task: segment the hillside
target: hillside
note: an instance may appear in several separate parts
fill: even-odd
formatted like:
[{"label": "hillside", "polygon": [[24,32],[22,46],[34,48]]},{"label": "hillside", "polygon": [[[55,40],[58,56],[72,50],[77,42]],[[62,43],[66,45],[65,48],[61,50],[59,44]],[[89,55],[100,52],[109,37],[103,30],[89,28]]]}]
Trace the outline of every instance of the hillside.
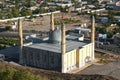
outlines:
[{"label": "hillside", "polygon": [[63,74],[58,72],[45,70],[32,68],[28,67],[18,66],[20,67],[9,64],[11,63],[0,62],[0,80],[116,80],[118,79],[114,79],[114,78],[102,75],[87,75],[71,74]]}]

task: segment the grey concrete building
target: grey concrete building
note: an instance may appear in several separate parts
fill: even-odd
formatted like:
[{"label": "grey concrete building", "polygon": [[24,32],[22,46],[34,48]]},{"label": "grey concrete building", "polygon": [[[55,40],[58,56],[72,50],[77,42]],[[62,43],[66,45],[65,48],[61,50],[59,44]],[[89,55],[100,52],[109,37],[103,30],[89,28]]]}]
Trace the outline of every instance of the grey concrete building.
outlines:
[{"label": "grey concrete building", "polygon": [[[51,25],[50,34],[48,38],[39,39],[39,42],[36,42],[28,44],[24,44],[21,48],[22,49],[20,55],[20,63],[24,65],[32,66],[45,69],[56,70],[61,72],[64,73],[68,72],[74,69],[84,67],[86,64],[87,63],[93,60],[94,60],[94,18],[93,16],[92,26],[91,37],[91,41],[87,40],[81,41],[83,42],[79,41],[80,36],[81,37],[84,37],[82,36],[70,35],[66,35],[66,31],[65,26],[66,25],[62,24],[61,29],[55,28],[57,29],[52,28],[55,27]],[[34,37],[33,41],[35,39]],[[51,16],[53,16],[52,14]]]}]

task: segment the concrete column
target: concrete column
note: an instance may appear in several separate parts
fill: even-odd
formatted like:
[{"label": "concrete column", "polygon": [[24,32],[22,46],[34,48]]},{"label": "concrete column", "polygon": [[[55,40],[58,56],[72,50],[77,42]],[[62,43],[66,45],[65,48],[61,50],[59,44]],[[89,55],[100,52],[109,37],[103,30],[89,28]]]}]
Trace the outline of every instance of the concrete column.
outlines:
[{"label": "concrete column", "polygon": [[94,43],[95,39],[95,19],[93,15],[92,17],[92,21],[91,34],[91,43]]},{"label": "concrete column", "polygon": [[62,62],[61,60],[62,64],[62,70],[61,68],[62,71],[60,72],[65,73],[66,72],[65,69],[65,63],[66,65],[65,61],[64,57],[65,59],[66,47],[66,32],[64,23],[63,23],[61,28],[62,34],[61,32],[62,36],[61,48],[62,60],[61,58]]},{"label": "concrete column", "polygon": [[18,23],[18,30],[19,34],[20,46],[23,46],[23,39],[22,26],[22,22],[19,18]]},{"label": "concrete column", "polygon": [[22,64],[23,64],[22,52],[23,40],[22,25],[22,22],[19,18],[18,23],[18,31],[19,39],[20,43],[19,41],[20,45],[19,58],[19,63]]},{"label": "concrete column", "polygon": [[50,21],[51,19],[50,26],[50,30],[53,31],[54,31],[55,27],[54,29],[54,15],[51,11]]},{"label": "concrete column", "polygon": [[91,37],[92,49],[92,60],[94,60],[94,54],[95,48],[94,50],[95,44],[95,19],[93,15],[92,18],[92,24],[91,33]]},{"label": "concrete column", "polygon": [[61,29],[62,33],[62,42],[61,46],[62,50],[62,54],[65,54],[66,52],[66,32],[64,22],[62,25],[62,31]]}]

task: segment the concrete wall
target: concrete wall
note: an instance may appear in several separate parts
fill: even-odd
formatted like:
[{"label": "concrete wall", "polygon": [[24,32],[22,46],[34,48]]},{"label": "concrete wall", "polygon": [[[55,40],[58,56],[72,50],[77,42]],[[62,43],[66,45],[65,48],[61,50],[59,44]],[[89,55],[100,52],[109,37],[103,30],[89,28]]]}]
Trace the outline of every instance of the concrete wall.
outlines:
[{"label": "concrete wall", "polygon": [[64,63],[64,68],[65,72],[67,72],[75,68],[76,68],[76,50],[76,49],[69,52],[68,52],[64,55],[65,65]]},{"label": "concrete wall", "polygon": [[[62,67],[61,60],[61,53],[56,53],[42,50],[28,47],[26,46],[24,46],[23,49],[23,65],[27,65],[36,67],[45,69],[49,69],[54,70],[61,71],[61,65]],[[63,57],[64,59],[64,71],[65,73],[70,71],[78,67],[79,68],[80,68],[84,66],[85,66],[85,64],[93,60],[94,60],[94,44],[92,43],[90,43],[86,45],[79,49],[76,49],[69,52],[65,53]]]},{"label": "concrete wall", "polygon": [[115,36],[114,39],[114,44],[119,44],[120,42],[120,38],[119,38]]},{"label": "concrete wall", "polygon": [[92,59],[93,61],[94,53],[93,48],[93,44],[91,43],[89,44],[82,47],[84,48],[79,49],[77,53],[77,57],[78,55],[77,60],[78,61],[80,62],[77,62],[77,67],[81,68],[81,67],[85,66],[85,64],[91,61]]},{"label": "concrete wall", "polygon": [[60,71],[61,67],[61,54],[60,53],[56,53],[42,50],[38,49],[31,48],[29,47],[25,47],[24,45],[23,50],[23,54],[22,52],[23,56],[23,65],[27,65],[36,67],[46,69],[56,70]]},{"label": "concrete wall", "polygon": [[[4,22],[11,21],[15,21],[19,19],[25,19],[27,17],[28,19],[31,15],[27,16],[19,17],[7,19],[1,20],[0,18],[0,22]],[[44,15],[42,16],[49,15],[51,14],[51,12],[47,13],[37,14],[32,15],[35,16],[37,16]],[[60,13],[60,11],[55,11],[52,13]]]},{"label": "concrete wall", "polygon": [[86,45],[79,49],[76,49],[66,53],[64,56],[64,62],[65,60],[64,65],[64,72],[68,72],[76,68],[80,68],[85,66],[86,64],[87,63],[92,61],[93,59],[94,61],[94,46],[93,45],[95,44],[92,43],[90,43]]}]

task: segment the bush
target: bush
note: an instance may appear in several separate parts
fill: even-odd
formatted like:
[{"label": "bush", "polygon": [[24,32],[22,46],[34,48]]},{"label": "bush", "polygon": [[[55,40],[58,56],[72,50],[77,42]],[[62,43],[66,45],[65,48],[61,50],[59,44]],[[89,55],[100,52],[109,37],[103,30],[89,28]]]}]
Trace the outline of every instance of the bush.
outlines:
[{"label": "bush", "polygon": [[22,69],[21,70],[17,70],[13,68],[9,67],[7,67],[3,69],[0,71],[0,80],[40,80],[40,77],[36,75],[34,75],[30,72],[26,70]]},{"label": "bush", "polygon": [[7,30],[11,30],[11,26],[7,26],[6,25],[5,30],[9,31]]},{"label": "bush", "polygon": [[102,27],[96,27],[96,31],[100,33],[105,34],[107,32],[105,27],[101,28]]},{"label": "bush", "polygon": [[111,37],[115,34],[111,31],[109,31],[107,32],[108,38],[113,38]]},{"label": "bush", "polygon": [[15,71],[15,69],[11,68],[5,68],[1,70],[0,73],[0,80],[13,80],[13,76]]},{"label": "bush", "polygon": [[1,42],[0,49],[4,49],[8,47],[8,46],[12,46],[19,45],[19,41],[15,39],[8,38],[4,39],[0,39],[0,44]]}]

